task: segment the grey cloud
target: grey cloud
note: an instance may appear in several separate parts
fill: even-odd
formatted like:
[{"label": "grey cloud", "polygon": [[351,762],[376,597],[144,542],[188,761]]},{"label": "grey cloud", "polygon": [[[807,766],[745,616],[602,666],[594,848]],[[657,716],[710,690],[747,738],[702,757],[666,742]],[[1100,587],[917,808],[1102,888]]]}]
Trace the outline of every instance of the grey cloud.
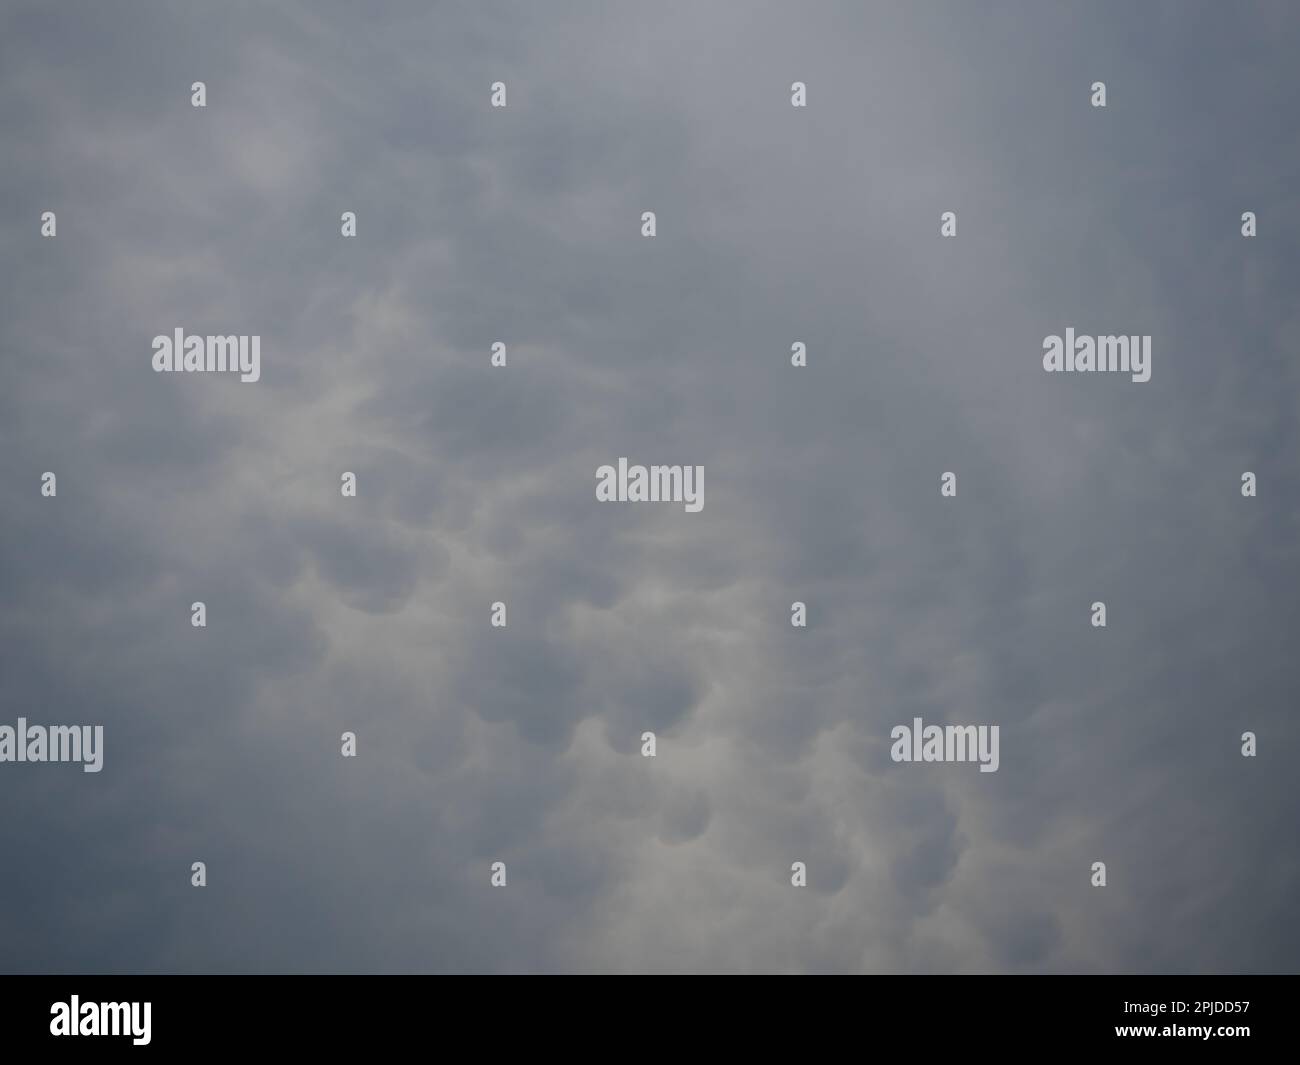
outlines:
[{"label": "grey cloud", "polygon": [[[1287,4],[922,5],[664,5],[301,4],[197,7],[141,2],[84,11],[13,2],[0,17],[0,232],[9,255],[0,297],[0,485],[0,717],[106,724],[106,771],[6,765],[0,773],[5,864],[6,968],[18,971],[1294,971],[1297,962],[1294,747],[1297,521],[1294,144],[1275,134],[1295,111],[1300,20]],[[1069,326],[1155,335],[1152,382],[1055,379],[1038,369],[1042,336]],[[263,335],[263,380],[256,385],[149,373],[149,339],[177,327]],[[705,511],[597,505],[593,471],[619,457],[706,465]],[[909,719],[1002,726],[1001,770],[891,763],[888,729]],[[807,112],[788,107],[790,81],[809,82]],[[1241,470],[1260,473],[1260,498],[1240,499]],[[489,862],[508,861],[509,888],[488,887]],[[507,81],[510,107],[487,108],[488,85]],[[1105,113],[1086,106],[1095,79],[1111,89]],[[1236,235],[1244,209],[1259,212],[1259,238]],[[1244,729],[1260,734],[1259,759],[1237,754]],[[211,887],[189,888],[189,862],[202,858]],[[1087,625],[1092,600],[1108,602],[1107,630]],[[789,627],[791,601],[809,603],[809,628]],[[945,209],[959,212],[957,240],[937,236]],[[958,500],[939,498],[942,471],[958,472]],[[359,734],[357,760],[339,758],[341,731]],[[209,603],[209,628],[189,628],[194,599]],[[789,886],[791,861],[809,863],[808,889]],[[659,237],[639,237],[641,211],[658,212]],[[38,236],[45,209],[59,212],[58,239]],[[194,79],[208,82],[209,108],[189,108]],[[487,365],[494,340],[509,345],[508,370]],[[358,238],[339,237],[341,211],[358,212]],[[808,343],[809,368],[788,366],[792,341]],[[1096,859],[1109,863],[1105,891],[1086,883]],[[38,496],[45,469],[59,473],[58,498]],[[342,471],[359,474],[358,498],[339,497]],[[487,624],[496,599],[509,603],[508,628]],[[642,731],[659,733],[657,758],[640,757]]]}]

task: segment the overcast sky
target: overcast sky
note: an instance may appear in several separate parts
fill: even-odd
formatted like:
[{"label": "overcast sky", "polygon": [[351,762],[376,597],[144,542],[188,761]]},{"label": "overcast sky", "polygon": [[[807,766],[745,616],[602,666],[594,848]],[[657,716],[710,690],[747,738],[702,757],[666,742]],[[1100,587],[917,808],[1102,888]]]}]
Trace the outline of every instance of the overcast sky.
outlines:
[{"label": "overcast sky", "polygon": [[[0,4],[0,723],[103,724],[105,768],[0,764],[0,968],[10,971],[897,972],[1297,971],[1299,894],[1300,336],[1300,13],[1290,3],[339,3]],[[261,335],[262,380],[151,372],[151,338],[175,330]],[[1152,335],[1152,380],[1043,373],[1042,340],[1065,331]],[[616,460],[704,465],[704,510],[597,503],[595,470]],[[1000,725],[1000,768],[891,762],[889,730],[918,716],[931,723]],[[792,601],[808,603],[808,629],[789,626]],[[509,604],[506,630],[488,626],[494,600]],[[341,472],[357,472],[358,498],[340,497]],[[945,210],[958,212],[957,238],[938,236]],[[508,345],[508,368],[489,367],[492,342]],[[794,80],[807,82],[808,108],[789,106]],[[358,757],[340,757],[342,731],[358,734]],[[492,82],[507,83],[508,107],[489,107]],[[57,212],[57,238],[41,238],[41,212]],[[808,368],[790,367],[792,342],[807,343]],[[958,497],[940,498],[942,472],[957,473]],[[658,733],[658,757],[640,757],[644,730]],[[1093,601],[1107,602],[1107,628],[1088,624]],[[1092,82],[1107,83],[1107,108],[1089,106]],[[58,474],[57,498],[40,497],[42,472]]]}]

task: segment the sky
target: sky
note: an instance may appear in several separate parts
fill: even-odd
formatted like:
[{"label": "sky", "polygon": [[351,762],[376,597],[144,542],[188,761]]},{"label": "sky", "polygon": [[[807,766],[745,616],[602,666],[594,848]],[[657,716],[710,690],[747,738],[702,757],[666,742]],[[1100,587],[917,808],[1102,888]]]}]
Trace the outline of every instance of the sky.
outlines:
[{"label": "sky", "polygon": [[[0,723],[103,724],[105,765],[0,764],[0,969],[7,972],[908,973],[1294,972],[1299,970],[1300,664],[1300,302],[1300,11],[1288,3],[416,3],[0,2]],[[152,337],[174,331],[261,336],[261,380],[151,371]],[[596,468],[619,460],[704,466],[704,509],[598,502]],[[1043,338],[1065,332],[1152,336],[1152,379],[1043,372]],[[1000,726],[1000,766],[894,763],[889,732],[913,721]]]}]

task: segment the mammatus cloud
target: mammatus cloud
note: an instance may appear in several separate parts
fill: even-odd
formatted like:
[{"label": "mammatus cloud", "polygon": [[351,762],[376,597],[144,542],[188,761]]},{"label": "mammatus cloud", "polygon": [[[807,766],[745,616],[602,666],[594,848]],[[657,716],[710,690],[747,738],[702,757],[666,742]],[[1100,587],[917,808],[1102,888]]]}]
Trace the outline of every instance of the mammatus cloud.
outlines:
[{"label": "mammatus cloud", "polygon": [[[1276,132],[1295,111],[1298,16],[1287,6],[1070,6],[754,5],[449,6],[306,4],[58,8],[11,2],[0,33],[3,226],[0,598],[0,721],[104,725],[104,766],[0,765],[7,971],[1294,971],[1300,956],[1293,774],[1300,476],[1295,425],[1295,146]],[[890,729],[914,720],[1000,726],[1000,768],[891,761]],[[706,468],[705,507],[599,503],[594,471],[619,459]],[[151,339],[175,330],[261,337],[261,376],[152,373]],[[1151,336],[1151,377],[1043,373],[1043,339],[1064,333]],[[41,212],[57,213],[57,238],[40,237]],[[508,107],[489,106],[494,81],[509,85]]]}]

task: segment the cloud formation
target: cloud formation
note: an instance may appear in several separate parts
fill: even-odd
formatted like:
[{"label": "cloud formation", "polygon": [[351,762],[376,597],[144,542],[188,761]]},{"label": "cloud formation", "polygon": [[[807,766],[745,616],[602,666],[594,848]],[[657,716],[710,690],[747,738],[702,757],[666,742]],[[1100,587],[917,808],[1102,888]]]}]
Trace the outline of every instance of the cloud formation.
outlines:
[{"label": "cloud formation", "polygon": [[[1294,138],[1300,17],[1289,5],[1008,4],[977,12],[959,4],[307,4],[5,6],[0,35],[4,284],[1,289],[0,719],[105,725],[104,772],[0,766],[1,913],[6,971],[755,971],[800,972],[1294,971],[1299,965],[1296,722],[1300,472],[1295,347],[1298,211]],[[175,329],[262,335],[261,382],[150,373],[150,338]],[[1041,340],[1066,328],[1153,335],[1152,381],[1043,374]],[[707,467],[705,510],[598,505],[594,470],[620,457]],[[912,720],[1001,725],[1001,769],[891,763],[889,728]],[[959,237],[938,237],[942,210],[959,213]],[[1239,237],[1241,211],[1258,212],[1260,237]],[[1240,498],[1241,471],[1259,473],[1259,498]],[[1087,106],[1092,81],[1108,82],[1108,108]],[[939,497],[942,471],[958,472],[958,499]],[[358,758],[339,758],[341,731],[357,732]],[[509,107],[488,108],[494,80],[509,84]],[[788,106],[793,80],[808,83],[808,109]],[[487,624],[494,600],[508,602],[508,629]],[[1088,626],[1092,601],[1107,601],[1108,628]],[[809,604],[808,629],[789,626],[793,600]],[[358,498],[339,497],[342,471],[358,473]],[[40,238],[43,210],[58,212],[58,238]],[[492,342],[508,345],[508,369],[488,367]],[[1259,758],[1239,756],[1245,729],[1259,734]],[[209,887],[189,887],[193,860],[207,862]],[[58,472],[58,497],[40,498],[42,471]],[[505,891],[488,887],[494,860],[510,869]],[[357,212],[357,239],[339,237],[342,211]],[[189,627],[193,600],[207,602],[208,628]],[[189,106],[192,81],[208,83],[207,109]],[[640,758],[642,731],[658,733],[658,757]],[[808,344],[809,367],[789,367],[793,341]],[[789,886],[794,860],[808,864],[807,889]],[[659,217],[654,241],[639,236],[643,210]],[[1087,881],[1094,860],[1108,863],[1105,890]]]}]

